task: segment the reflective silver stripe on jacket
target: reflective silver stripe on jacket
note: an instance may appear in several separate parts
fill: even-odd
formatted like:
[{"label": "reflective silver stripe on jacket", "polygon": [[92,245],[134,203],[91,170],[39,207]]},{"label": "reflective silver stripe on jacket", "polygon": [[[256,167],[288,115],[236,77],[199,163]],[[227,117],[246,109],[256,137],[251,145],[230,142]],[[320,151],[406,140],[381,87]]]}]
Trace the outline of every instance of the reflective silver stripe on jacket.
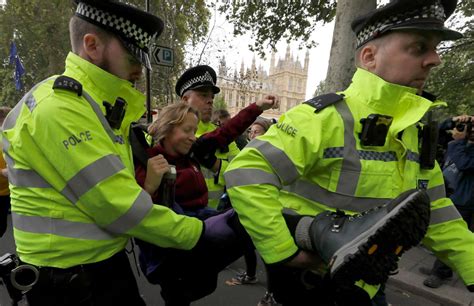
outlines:
[{"label": "reflective silver stripe on jacket", "polygon": [[276,175],[260,170],[254,169],[238,168],[225,173],[225,177],[228,188],[250,185],[268,184],[292,193],[312,201],[318,202],[329,207],[357,212],[361,212],[374,207],[384,204],[391,199],[370,198],[358,198],[334,193],[324,189],[318,185],[300,179],[288,186],[281,186],[279,179]]},{"label": "reflective silver stripe on jacket", "polygon": [[[357,150],[361,159],[364,160],[373,160],[389,162],[390,161],[397,161],[398,159],[395,152],[392,151],[386,152],[369,151],[363,150]],[[344,147],[329,147],[324,150],[323,158],[343,158],[343,151]]]},{"label": "reflective silver stripe on jacket", "polygon": [[335,104],[335,107],[343,119],[344,127],[344,139],[343,158],[341,170],[341,174],[339,175],[338,184],[335,192],[350,195],[355,195],[356,190],[360,176],[360,173],[362,168],[358,151],[356,145],[356,140],[354,136],[354,119],[345,101],[344,100]]},{"label": "reflective silver stripe on jacket", "polygon": [[431,211],[430,220],[430,225],[433,225],[458,219],[462,218],[458,211],[453,204],[445,207],[437,209]]},{"label": "reflective silver stripe on jacket", "polygon": [[224,190],[219,190],[215,191],[208,191],[208,199],[211,200],[211,199],[214,200],[219,200],[222,196],[224,194]]},{"label": "reflective silver stripe on jacket", "polygon": [[117,142],[123,144],[123,140],[122,137],[116,135],[113,131],[99,106],[88,93],[83,90],[82,93],[83,96],[90,105],[100,122],[106,132],[109,136],[112,141],[113,142]]},{"label": "reflective silver stripe on jacket", "polygon": [[257,149],[264,157],[270,164],[284,185],[289,184],[298,178],[299,176],[298,172],[295,166],[289,157],[287,156],[285,152],[268,142],[260,140],[255,138],[246,147],[252,147]]},{"label": "reflective silver stripe on jacket", "polygon": [[225,172],[224,176],[225,178],[227,188],[237,187],[242,186],[256,184],[271,184],[281,190],[282,186],[279,179],[275,174],[266,172],[262,170],[242,168],[238,168]]},{"label": "reflective silver stripe on jacket", "polygon": [[50,188],[51,186],[48,182],[35,171],[34,170],[20,169],[15,168],[15,164],[14,161],[8,153],[8,151],[10,144],[7,139],[4,137],[2,138],[5,160],[8,167],[8,176],[9,182],[13,185],[18,187],[39,188]]},{"label": "reflective silver stripe on jacket", "polygon": [[331,208],[351,211],[356,212],[361,212],[384,204],[391,199],[385,198],[362,198],[335,193],[327,190],[314,183],[306,181],[300,179],[289,186],[284,186],[283,190],[293,193],[308,200],[317,202]]},{"label": "reflective silver stripe on jacket", "polygon": [[60,219],[37,216],[27,216],[12,212],[12,220],[14,228],[22,231],[40,234],[51,234],[71,238],[94,240],[110,240],[118,237],[93,224],[95,223],[88,223],[76,222]]},{"label": "reflective silver stripe on jacket", "polygon": [[437,186],[427,189],[429,190],[426,190],[431,202],[433,202],[439,199],[444,198],[446,197],[445,188],[444,184],[442,185]]},{"label": "reflective silver stripe on jacket", "polygon": [[24,95],[23,97],[9,113],[5,119],[3,126],[3,130],[7,130],[12,128],[15,124],[21,112],[23,105],[26,104],[31,113],[36,106],[36,101],[34,98],[33,93],[39,86],[48,81],[56,77],[50,77],[37,84]]},{"label": "reflective silver stripe on jacket", "polygon": [[208,169],[204,167],[201,167],[201,171],[205,179],[214,179],[214,173],[213,171]]},{"label": "reflective silver stripe on jacket", "polygon": [[68,200],[75,204],[83,194],[87,193],[91,189],[95,187],[99,183],[124,169],[125,167],[119,157],[115,155],[107,155],[95,161],[83,168],[71,178],[61,192]]},{"label": "reflective silver stripe on jacket", "polygon": [[109,231],[113,233],[122,234],[127,232],[131,229],[135,227],[142,222],[142,221],[152,209],[154,204],[153,205],[152,200],[149,194],[143,190],[142,190],[136,199],[127,212],[126,212],[113,222],[105,227]]}]

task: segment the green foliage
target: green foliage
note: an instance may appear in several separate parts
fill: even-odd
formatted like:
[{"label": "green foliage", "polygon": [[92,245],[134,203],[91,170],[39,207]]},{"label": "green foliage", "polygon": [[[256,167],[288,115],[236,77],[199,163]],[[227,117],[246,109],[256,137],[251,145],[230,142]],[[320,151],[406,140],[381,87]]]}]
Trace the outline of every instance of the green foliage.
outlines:
[{"label": "green foliage", "polygon": [[241,35],[250,31],[255,42],[255,45],[249,45],[250,50],[259,53],[263,58],[265,55],[265,50],[268,45],[274,50],[276,45],[282,38],[288,41],[293,40],[301,40],[300,48],[306,47],[311,48],[317,43],[309,38],[312,33],[320,23],[317,21],[329,22],[335,17],[336,1],[313,0],[307,1],[284,1],[280,0],[276,1],[258,1],[252,0],[248,1],[222,0],[217,4],[220,12],[226,14],[226,19],[234,25],[234,35]]},{"label": "green foliage", "polygon": [[[34,84],[51,75],[63,73],[64,61],[70,49],[68,22],[73,13],[72,0],[8,0],[3,10],[0,7],[0,57],[3,63],[8,60],[10,44],[14,35],[18,51],[26,71],[26,75],[22,79],[25,88],[20,92],[15,90],[13,78],[13,67],[6,64],[0,66],[0,105],[15,105],[21,98]],[[159,0],[150,2],[150,11],[163,19],[165,23],[165,29],[157,43],[174,49],[175,66],[171,68],[158,66],[153,68],[152,77],[152,100],[154,104],[168,104],[173,102],[175,81],[184,68],[184,47],[187,43],[193,46],[206,36],[210,14],[204,0],[189,1],[183,0],[176,0],[170,1]],[[145,10],[145,0],[123,0]],[[145,86],[145,78],[136,86],[144,92]]]},{"label": "green foliage", "polygon": [[[6,64],[0,67],[0,104],[12,106],[17,102],[26,91],[39,81],[53,74],[62,73],[64,59],[69,48],[68,31],[68,18],[72,13],[71,1],[57,0],[33,0],[29,1],[13,0],[8,0],[4,10],[0,10],[0,56]],[[25,68],[26,74],[22,79],[24,87],[23,91],[15,91],[13,76],[14,66],[7,65],[11,41],[15,39],[19,55]]]},{"label": "green foliage", "polygon": [[327,87],[328,87],[325,80],[322,80],[317,86],[313,95],[313,97],[319,96],[320,95],[325,94],[329,92]]},{"label": "green foliage", "polygon": [[227,109],[227,103],[222,95],[217,95],[214,100],[213,105],[214,110],[225,109]]},{"label": "green foliage", "polygon": [[153,1],[153,5],[149,10],[162,18],[165,24],[165,29],[158,41],[159,45],[166,46],[174,50],[174,59],[175,65],[172,67],[154,66],[152,73],[152,95],[156,100],[159,107],[174,103],[177,97],[174,90],[177,79],[186,68],[185,59],[185,47],[188,43],[192,49],[197,43],[205,39],[208,29],[208,21],[210,17],[210,12],[204,0],[186,1],[188,0],[177,0],[171,1],[162,0],[158,1]]},{"label": "green foliage", "polygon": [[474,10],[474,2],[466,1],[459,7],[458,14],[462,21],[455,24],[464,33],[464,38],[454,42],[445,44],[441,46],[440,50],[442,58],[442,64],[438,67],[434,69],[427,84],[427,91],[434,93],[441,99],[448,103],[448,108],[438,112],[441,117],[455,116],[462,114],[473,114],[474,110],[474,21],[472,17]]}]

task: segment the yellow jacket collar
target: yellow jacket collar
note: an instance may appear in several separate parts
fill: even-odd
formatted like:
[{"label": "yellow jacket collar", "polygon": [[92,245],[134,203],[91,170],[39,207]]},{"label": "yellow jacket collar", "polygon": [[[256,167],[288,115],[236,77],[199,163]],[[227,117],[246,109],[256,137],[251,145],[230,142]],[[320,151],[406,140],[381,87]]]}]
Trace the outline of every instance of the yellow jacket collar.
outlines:
[{"label": "yellow jacket collar", "polygon": [[77,80],[83,85],[83,89],[89,93],[104,110],[102,102],[106,101],[113,105],[118,97],[123,98],[127,103],[127,111],[123,123],[126,123],[138,120],[145,111],[144,102],[145,104],[145,96],[140,92],[134,88],[130,82],[122,79],[104,70],[75,54],[70,52],[66,59],[66,68],[64,75],[69,76]]},{"label": "yellow jacket collar", "polygon": [[212,131],[217,127],[211,122],[206,122],[206,123],[200,120],[199,121],[197,131],[196,133],[199,135],[210,131]]},{"label": "yellow jacket collar", "polygon": [[350,87],[343,92],[347,97],[351,97],[355,107],[358,111],[360,116],[367,116],[367,112],[380,114],[390,116],[394,118],[391,130],[395,132],[401,131],[408,126],[414,124],[419,121],[430,108],[439,103],[434,103],[429,100],[417,95],[417,89],[387,82],[375,74],[359,68],[354,75]]}]

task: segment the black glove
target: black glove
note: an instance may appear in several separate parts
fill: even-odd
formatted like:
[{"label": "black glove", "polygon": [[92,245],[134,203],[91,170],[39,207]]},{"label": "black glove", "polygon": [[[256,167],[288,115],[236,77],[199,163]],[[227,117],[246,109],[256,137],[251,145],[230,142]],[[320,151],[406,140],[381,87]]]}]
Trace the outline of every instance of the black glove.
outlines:
[{"label": "black glove", "polygon": [[212,138],[207,138],[204,136],[199,137],[193,144],[191,151],[191,157],[197,160],[200,164],[209,169],[213,167],[217,160],[215,154],[218,147],[218,144],[216,140]]},{"label": "black glove", "polygon": [[472,285],[468,285],[467,288],[470,292],[474,292],[474,284],[470,284]]}]

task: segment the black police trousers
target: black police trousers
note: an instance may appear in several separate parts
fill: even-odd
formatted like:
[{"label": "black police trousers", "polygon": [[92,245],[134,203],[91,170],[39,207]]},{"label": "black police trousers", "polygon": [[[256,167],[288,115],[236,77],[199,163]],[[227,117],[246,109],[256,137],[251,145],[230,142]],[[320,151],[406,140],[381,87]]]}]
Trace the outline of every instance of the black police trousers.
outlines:
[{"label": "black police trousers", "polygon": [[336,286],[329,279],[321,277],[307,270],[292,268],[281,265],[267,265],[267,277],[271,285],[271,290],[276,301],[284,306],[305,305],[332,306],[371,306],[372,303],[368,294],[363,290],[355,286],[348,288],[340,288]]},{"label": "black police trousers", "polygon": [[138,287],[125,251],[121,251],[110,258],[100,262],[91,264],[86,264],[65,269],[43,267],[39,269],[40,273],[39,280],[26,295],[29,306],[62,306],[117,305],[146,305],[139,293]]},{"label": "black police trousers", "polygon": [[1,237],[5,234],[7,227],[7,218],[10,207],[10,198],[9,194],[4,196],[0,196],[0,237]]}]

